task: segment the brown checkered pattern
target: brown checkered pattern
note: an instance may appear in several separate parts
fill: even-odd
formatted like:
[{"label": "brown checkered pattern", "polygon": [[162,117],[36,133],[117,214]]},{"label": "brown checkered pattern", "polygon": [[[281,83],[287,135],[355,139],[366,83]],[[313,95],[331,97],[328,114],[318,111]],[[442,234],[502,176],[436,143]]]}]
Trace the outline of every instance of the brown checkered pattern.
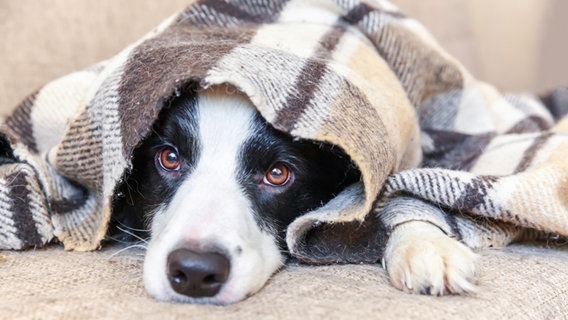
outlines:
[{"label": "brown checkered pattern", "polygon": [[113,194],[130,164],[131,152],[148,133],[161,108],[188,86],[224,85],[244,92],[271,125],[296,137],[328,142],[345,149],[362,172],[361,182],[345,190],[326,205],[297,219],[288,229],[287,242],[292,255],[312,263],[378,261],[390,230],[398,224],[413,220],[429,221],[472,247],[503,245],[528,233],[539,237],[550,233],[568,236],[568,120],[561,120],[568,112],[567,93],[562,89],[542,101],[530,96],[500,95],[493,87],[475,80],[462,65],[442,50],[420,24],[404,15],[387,1],[327,0],[199,0],[171,18],[136,43],[105,62],[51,82],[25,100],[2,127],[0,179],[0,249],[22,249],[42,245],[56,238],[71,250],[94,250],[104,238],[112,207]]}]

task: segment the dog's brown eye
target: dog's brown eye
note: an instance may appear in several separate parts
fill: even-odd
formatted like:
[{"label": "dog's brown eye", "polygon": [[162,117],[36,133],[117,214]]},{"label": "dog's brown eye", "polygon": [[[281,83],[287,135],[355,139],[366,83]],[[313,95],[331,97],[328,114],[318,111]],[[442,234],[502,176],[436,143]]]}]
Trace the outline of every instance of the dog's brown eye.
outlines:
[{"label": "dog's brown eye", "polygon": [[273,186],[282,186],[286,184],[290,181],[291,174],[291,170],[285,164],[278,162],[271,166],[265,175],[264,179],[264,183]]},{"label": "dog's brown eye", "polygon": [[177,152],[174,148],[170,147],[165,147],[160,151],[158,152],[157,157],[162,168],[168,171],[175,171],[179,170],[180,166],[180,158]]}]

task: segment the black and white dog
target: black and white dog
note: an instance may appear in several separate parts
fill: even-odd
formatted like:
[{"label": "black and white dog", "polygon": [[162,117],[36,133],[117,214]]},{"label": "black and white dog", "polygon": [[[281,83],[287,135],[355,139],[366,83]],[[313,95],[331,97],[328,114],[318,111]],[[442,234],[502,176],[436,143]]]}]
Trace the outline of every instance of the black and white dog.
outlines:
[{"label": "black and white dog", "polygon": [[[217,88],[201,92],[187,92],[174,100],[169,107],[162,111],[150,137],[135,151],[132,170],[119,193],[123,195],[116,219],[133,230],[148,229],[149,240],[144,265],[144,282],[147,290],[156,300],[224,304],[236,302],[259,290],[273,273],[283,265],[286,256],[284,238],[286,227],[297,217],[324,204],[342,190],[360,179],[360,173],[349,157],[336,147],[293,138],[272,128],[244,96]],[[457,283],[452,290],[444,277],[450,272],[435,264],[428,268],[431,254],[434,259],[444,255],[431,250],[420,253],[421,247],[413,246],[417,238],[432,236],[433,244],[440,234],[423,226],[410,224],[402,227],[403,233],[394,232],[386,253],[387,265],[392,276],[403,282],[399,287],[408,291],[425,290],[432,294],[444,294],[444,287],[454,292],[467,291],[467,272],[454,272]],[[447,237],[438,245],[432,245],[459,259],[453,264],[466,269],[471,261],[462,261],[452,246],[462,245]],[[427,264],[413,270],[414,287],[405,268],[408,260]],[[463,256],[473,255],[466,247]],[[441,281],[437,289],[433,280]]]},{"label": "black and white dog", "polygon": [[123,223],[134,229],[145,229],[147,223],[151,234],[144,265],[145,286],[151,295],[160,300],[166,300],[225,304],[240,300],[261,288],[267,280],[283,263],[284,233],[288,224],[298,216],[325,203],[348,185],[359,179],[359,173],[348,157],[337,148],[305,141],[296,141],[267,124],[248,100],[241,95],[227,93],[220,89],[197,94],[189,92],[173,101],[170,107],[162,111],[150,137],[136,150],[133,159],[133,169],[123,189],[125,203],[121,210]]}]

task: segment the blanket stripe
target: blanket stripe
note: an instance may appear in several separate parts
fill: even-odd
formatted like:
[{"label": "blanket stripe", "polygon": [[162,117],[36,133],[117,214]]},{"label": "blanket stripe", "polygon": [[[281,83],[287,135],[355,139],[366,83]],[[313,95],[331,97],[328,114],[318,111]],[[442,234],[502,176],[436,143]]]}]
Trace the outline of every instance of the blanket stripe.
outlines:
[{"label": "blanket stripe", "polygon": [[12,112],[14,113],[6,119],[6,125],[13,130],[15,136],[21,137],[21,142],[27,146],[31,152],[37,153],[38,151],[37,146],[35,141],[32,137],[34,136],[32,124],[31,119],[31,111],[35,101],[38,92],[31,94]]},{"label": "blanket stripe", "polygon": [[5,249],[19,249],[43,246],[51,239],[52,229],[49,213],[44,194],[37,182],[34,171],[28,164],[3,164],[1,170],[3,178],[0,181],[0,210],[3,212],[0,215],[0,232],[2,241],[6,243],[13,244]]}]

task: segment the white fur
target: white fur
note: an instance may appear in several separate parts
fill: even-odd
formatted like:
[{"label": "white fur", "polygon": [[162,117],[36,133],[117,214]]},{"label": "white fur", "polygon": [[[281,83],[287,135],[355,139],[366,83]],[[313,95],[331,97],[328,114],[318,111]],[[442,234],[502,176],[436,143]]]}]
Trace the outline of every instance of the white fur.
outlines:
[{"label": "white fur", "polygon": [[[238,156],[240,149],[251,132],[250,125],[254,110],[249,101],[237,95],[228,95],[220,96],[215,92],[200,96],[198,103],[199,117],[199,129],[201,152],[195,168],[181,185],[168,206],[156,210],[151,229],[152,236],[147,251],[144,267],[144,281],[147,291],[158,300],[226,304],[238,301],[259,290],[273,273],[283,265],[283,258],[272,235],[261,230],[254,218],[250,202],[237,181],[238,165]],[[196,249],[211,246],[222,248],[229,256],[231,265],[229,278],[219,293],[215,297],[194,299],[177,293],[170,287],[166,274],[167,255],[181,246]]]},{"label": "white fur", "polygon": [[476,272],[475,268],[477,256],[466,246],[444,234],[439,228],[427,222],[417,221],[411,221],[398,226],[394,229],[389,240],[384,254],[383,265],[387,270],[392,284],[400,290],[413,293],[425,293],[433,295],[454,294],[476,292],[476,287],[472,282]]}]

